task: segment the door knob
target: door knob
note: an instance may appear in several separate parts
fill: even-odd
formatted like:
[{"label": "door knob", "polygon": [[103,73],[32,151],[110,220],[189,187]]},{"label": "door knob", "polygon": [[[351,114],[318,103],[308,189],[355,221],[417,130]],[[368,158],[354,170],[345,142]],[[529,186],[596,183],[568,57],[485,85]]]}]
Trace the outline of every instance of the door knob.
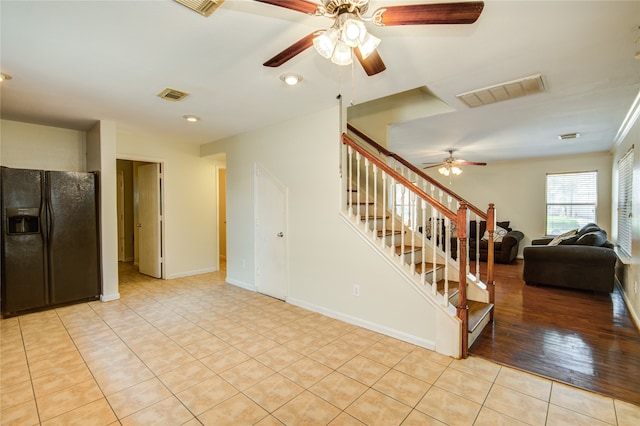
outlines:
[{"label": "door knob", "polygon": [[135,225],[137,226],[135,227],[141,228],[142,226],[143,225],[139,223]]},{"label": "door knob", "polygon": [[282,238],[284,235],[284,233],[283,232],[279,232],[277,235],[277,237],[278,237]]}]

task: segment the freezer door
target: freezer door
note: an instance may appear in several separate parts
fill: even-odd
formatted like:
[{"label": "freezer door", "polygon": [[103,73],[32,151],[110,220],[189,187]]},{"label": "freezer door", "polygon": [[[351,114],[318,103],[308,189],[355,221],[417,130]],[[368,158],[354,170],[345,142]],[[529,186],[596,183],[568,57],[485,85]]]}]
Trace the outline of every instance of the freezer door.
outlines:
[{"label": "freezer door", "polygon": [[46,172],[47,180],[49,227],[49,282],[51,303],[56,304],[92,298],[96,298],[100,292],[100,282],[96,182],[96,175],[92,173],[64,172]]},{"label": "freezer door", "polygon": [[43,172],[35,170],[12,169],[3,167],[1,171],[2,221],[2,313],[10,313],[44,306],[48,304],[48,297],[46,283],[46,256],[44,206],[42,200]]}]

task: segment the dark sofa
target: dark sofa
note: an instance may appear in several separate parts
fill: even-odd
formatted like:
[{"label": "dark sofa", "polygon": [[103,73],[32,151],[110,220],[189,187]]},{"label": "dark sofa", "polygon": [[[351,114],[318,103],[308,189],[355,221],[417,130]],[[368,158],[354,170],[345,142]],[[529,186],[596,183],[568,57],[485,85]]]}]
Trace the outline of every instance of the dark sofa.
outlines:
[{"label": "dark sofa", "polygon": [[[524,238],[524,234],[509,227],[511,221],[504,221],[502,222],[496,222],[496,231],[498,226],[507,231],[500,239],[494,231],[494,239],[498,239],[499,241],[494,242],[494,263],[508,264],[514,261],[518,253],[520,241]],[[470,221],[469,238],[469,256],[470,260],[476,260],[477,244],[479,240],[479,253],[480,261],[486,262],[488,257],[488,240],[483,240],[482,238],[486,230],[486,221],[481,221],[478,228],[476,221]],[[451,237],[451,252],[454,257],[457,250],[457,238]],[[478,234],[480,238],[476,238]]]},{"label": "dark sofa", "polygon": [[548,245],[554,238],[543,238],[532,240],[533,245],[524,248],[524,261],[523,278],[527,285],[538,285],[538,284],[608,293],[612,292],[615,284],[615,267],[617,259],[612,243],[608,241],[606,232],[595,224],[590,223],[578,230],[575,234],[556,239],[557,245]]}]

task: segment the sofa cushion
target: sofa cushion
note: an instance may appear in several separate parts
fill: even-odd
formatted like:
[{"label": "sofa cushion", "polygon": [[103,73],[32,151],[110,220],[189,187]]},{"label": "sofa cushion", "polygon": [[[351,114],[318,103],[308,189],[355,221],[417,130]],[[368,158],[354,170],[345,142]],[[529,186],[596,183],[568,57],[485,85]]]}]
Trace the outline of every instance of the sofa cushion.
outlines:
[{"label": "sofa cushion", "polygon": [[590,246],[599,247],[603,245],[607,242],[607,233],[603,230],[594,231],[586,233],[580,237],[576,242],[577,245],[585,245]]},{"label": "sofa cushion", "polygon": [[576,243],[580,237],[576,233],[575,235],[567,237],[561,240],[558,244],[559,245],[572,245],[576,244]]},{"label": "sofa cushion", "polygon": [[547,244],[550,246],[555,246],[561,244],[565,239],[569,239],[577,235],[578,229],[574,229],[566,232],[555,237]]}]

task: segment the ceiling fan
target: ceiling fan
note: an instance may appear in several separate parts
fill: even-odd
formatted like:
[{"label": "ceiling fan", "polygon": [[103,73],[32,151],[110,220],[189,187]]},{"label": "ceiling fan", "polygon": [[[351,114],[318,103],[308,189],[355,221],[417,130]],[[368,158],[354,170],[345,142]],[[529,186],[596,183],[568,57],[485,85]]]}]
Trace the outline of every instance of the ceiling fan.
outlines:
[{"label": "ceiling fan", "polygon": [[438,167],[438,172],[446,176],[454,175],[458,175],[462,173],[461,165],[466,165],[485,166],[488,164],[485,162],[471,162],[459,159],[456,159],[452,154],[456,151],[453,149],[448,149],[449,157],[445,158],[443,162],[433,163],[422,163],[427,165],[423,169]]},{"label": "ceiling fan", "polygon": [[364,22],[372,22],[378,26],[415,25],[448,24],[470,24],[475,22],[483,10],[484,2],[480,1],[386,6],[377,9],[369,17],[365,16],[369,6],[369,0],[322,0],[322,5],[306,0],[255,0],[265,3],[316,16],[322,16],[334,19],[334,24],[328,29],[315,31],[299,40],[263,64],[268,67],[278,67],[312,46],[324,57],[339,65],[348,65],[352,63],[352,56],[355,55],[367,74],[371,76],[384,71],[386,67],[376,49],[381,40],[368,32]]}]

